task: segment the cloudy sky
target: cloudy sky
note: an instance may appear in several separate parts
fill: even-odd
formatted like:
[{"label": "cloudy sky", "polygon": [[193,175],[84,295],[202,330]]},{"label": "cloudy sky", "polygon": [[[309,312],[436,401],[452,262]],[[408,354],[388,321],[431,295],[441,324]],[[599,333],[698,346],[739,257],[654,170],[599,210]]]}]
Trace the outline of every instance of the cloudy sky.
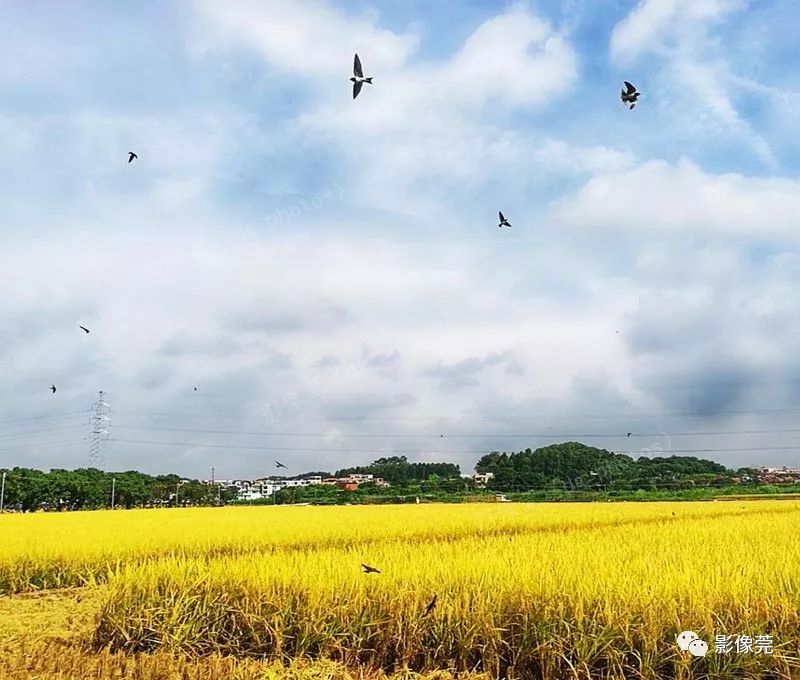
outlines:
[{"label": "cloudy sky", "polygon": [[[669,451],[711,458],[730,466],[800,464],[800,361],[794,357],[800,335],[800,86],[796,7],[784,0],[591,0],[504,2],[484,0],[343,2],[339,0],[150,0],[122,5],[54,1],[0,5],[0,466],[75,467],[87,465],[90,409],[103,389],[112,411],[104,467],[203,477],[255,477],[272,472],[277,457],[294,472],[362,464],[384,455],[458,462],[466,473],[487,450],[517,450],[569,439],[639,456]],[[355,51],[374,80],[354,103],[349,80]],[[618,100],[623,78],[644,93],[634,112]],[[498,209],[510,219],[513,229],[496,229]]]}]

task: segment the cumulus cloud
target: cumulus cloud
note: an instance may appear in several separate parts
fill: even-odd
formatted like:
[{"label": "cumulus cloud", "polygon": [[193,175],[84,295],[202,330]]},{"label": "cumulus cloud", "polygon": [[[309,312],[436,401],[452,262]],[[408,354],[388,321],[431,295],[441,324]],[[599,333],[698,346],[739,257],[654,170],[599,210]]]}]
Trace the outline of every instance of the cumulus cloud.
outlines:
[{"label": "cumulus cloud", "polygon": [[[691,129],[699,120],[707,135],[716,128],[746,142],[753,152],[768,166],[774,167],[775,159],[767,140],[737,110],[734,101],[743,91],[741,82],[719,44],[717,29],[727,19],[749,9],[750,0],[644,0],[613,28],[609,44],[612,59],[630,72],[632,66],[642,67],[643,62],[648,63],[648,71],[656,71],[649,78],[649,87],[669,102],[670,115],[678,118],[682,127]],[[644,62],[652,55],[657,61]],[[631,75],[628,80],[639,80]]]},{"label": "cumulus cloud", "polygon": [[652,160],[621,172],[602,173],[592,178],[574,195],[565,197],[553,206],[552,219],[561,223],[577,225],[583,228],[609,228],[621,231],[687,233],[707,232],[730,236],[760,238],[780,237],[794,240],[798,235],[795,216],[800,208],[800,183],[792,179],[780,177],[750,177],[736,173],[712,174],[704,171],[685,157],[674,166],[664,161]]},{"label": "cumulus cloud", "polygon": [[323,0],[277,0],[267,3],[252,0],[223,4],[209,0],[195,0],[194,4],[199,21],[194,47],[197,51],[247,47],[256,51],[271,64],[294,75],[313,77],[340,77],[350,72],[354,51],[369,55],[368,66],[384,73],[400,67],[417,48],[419,37],[412,32],[398,33],[380,27],[375,17],[349,15]]},{"label": "cumulus cloud", "polygon": [[[759,173],[738,151],[742,134],[752,149],[792,126],[758,123],[734,95],[741,89],[775,104],[790,82],[756,84],[718,39],[740,13],[736,2],[644,2],[610,35],[613,64],[654,73],[645,95],[653,105],[611,118],[600,105],[584,106],[586,91],[605,86],[581,37],[524,4],[487,13],[455,36],[450,25],[403,26],[382,14],[344,9],[330,1],[219,4],[198,0],[164,31],[184,38],[186,51],[164,49],[156,93],[119,104],[94,77],[108,55],[79,34],[64,68],[53,68],[50,53],[27,65],[0,103],[0,158],[3,246],[0,252],[0,404],[7,420],[35,418],[33,428],[8,424],[2,462],[69,467],[86,464],[86,411],[103,388],[114,410],[106,466],[202,476],[213,463],[224,476],[259,476],[272,456],[289,457],[295,469],[335,468],[403,450],[412,458],[457,461],[467,472],[482,451],[542,445],[571,433],[603,434],[587,441],[620,451],[627,431],[671,432],[675,448],[732,447],[735,438],[674,435],[705,421],[675,416],[676,412],[792,407],[800,396],[790,362],[797,334],[795,295],[800,271],[793,220],[800,202],[794,165]],[[355,50],[376,83],[353,103],[348,80]],[[140,74],[139,57],[127,59],[126,27],[114,63]],[[729,464],[759,461],[757,454],[722,452],[708,455]],[[734,430],[759,416],[715,414]],[[512,219],[513,231],[495,228],[498,208]],[[732,143],[714,157],[700,152],[721,140]],[[17,25],[3,4],[0,26]],[[301,200],[331,195],[308,211]],[[135,17],[125,17],[136,32],[149,30]],[[20,83],[38,83],[36,101]],[[639,448],[666,445],[660,434]],[[654,154],[656,141],[677,155]],[[454,435],[471,434],[467,449]],[[758,441],[786,443],[778,434]],[[128,149],[141,155],[128,166]]]},{"label": "cumulus cloud", "polygon": [[749,0],[641,0],[639,4],[621,21],[614,27],[610,43],[612,56],[616,59],[631,61],[645,52],[658,51],[692,30],[720,20],[727,15],[747,8]]}]

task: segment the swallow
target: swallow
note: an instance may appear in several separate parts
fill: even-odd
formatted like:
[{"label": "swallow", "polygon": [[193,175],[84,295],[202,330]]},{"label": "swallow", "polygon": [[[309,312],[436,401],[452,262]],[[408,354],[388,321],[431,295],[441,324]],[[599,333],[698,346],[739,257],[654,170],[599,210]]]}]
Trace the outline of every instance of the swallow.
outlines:
[{"label": "swallow", "polygon": [[368,565],[362,563],[361,566],[365,574],[366,573],[375,573],[380,574],[381,572],[377,569]]},{"label": "swallow", "polygon": [[504,226],[510,227],[512,226],[509,222],[505,217],[501,211],[498,212],[500,223],[498,224],[498,228],[500,228]]},{"label": "swallow", "polygon": [[128,163],[130,164],[133,160],[138,158],[138,155],[133,152],[129,152],[129,158]]},{"label": "swallow", "polygon": [[364,77],[361,62],[357,54],[355,54],[354,61],[354,77],[349,78],[353,84],[353,100],[357,97],[361,90],[365,82],[371,84],[372,84],[372,77],[366,78]]},{"label": "swallow", "polygon": [[57,389],[55,385],[53,384],[50,389],[53,394],[57,391]]},{"label": "swallow", "polygon": [[279,461],[275,461],[277,469],[278,468],[283,468],[288,469],[286,465],[285,465]]},{"label": "swallow", "polygon": [[423,615],[423,618],[427,616],[435,609],[437,601],[437,594],[434,594],[433,598],[427,606],[425,611]]},{"label": "swallow", "polygon": [[626,89],[621,91],[621,100],[625,105],[630,104],[630,110],[633,110],[641,93],[637,91],[635,86],[627,81],[623,81]]},{"label": "swallow", "polygon": [[85,332],[87,334],[91,333],[90,332],[89,329],[86,328],[82,326],[79,326],[79,328]]},{"label": "swallow", "polygon": [[628,438],[630,437],[632,433],[630,432],[628,432],[626,436]]}]

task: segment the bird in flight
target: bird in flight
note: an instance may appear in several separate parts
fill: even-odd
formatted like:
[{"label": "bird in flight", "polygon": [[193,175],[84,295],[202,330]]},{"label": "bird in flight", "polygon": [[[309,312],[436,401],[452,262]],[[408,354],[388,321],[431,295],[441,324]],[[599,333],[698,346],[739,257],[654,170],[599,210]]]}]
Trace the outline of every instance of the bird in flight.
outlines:
[{"label": "bird in flight", "polygon": [[510,227],[512,226],[502,213],[502,211],[499,211],[499,217],[500,223],[498,224],[498,228],[500,228],[504,226]]},{"label": "bird in flight", "polygon": [[362,563],[361,565],[364,572],[365,573],[376,573],[380,574],[381,572],[377,569],[368,565]]},{"label": "bird in flight", "polygon": [[138,155],[133,152],[129,152],[129,158],[128,163],[131,163],[133,160],[138,158]]},{"label": "bird in flight", "polygon": [[285,465],[279,461],[275,461],[277,469],[278,468],[284,468],[288,469],[286,465]]},{"label": "bird in flight", "polygon": [[193,390],[196,391],[197,391],[197,387],[194,387]]},{"label": "bird in flight", "polygon": [[424,615],[423,613],[423,618],[427,616],[435,609],[437,601],[437,594],[434,594],[433,598],[427,606]]},{"label": "bird in flight", "polygon": [[626,436],[627,436],[628,439],[630,437],[632,433],[630,432],[628,432]]},{"label": "bird in flight", "polygon": [[85,332],[87,334],[91,333],[90,332],[89,329],[86,328],[82,326],[79,326],[79,328]]},{"label": "bird in flight", "polygon": [[630,110],[633,110],[641,93],[639,93],[634,85],[627,81],[623,81],[626,89],[621,91],[621,99],[624,104],[630,104]]},{"label": "bird in flight", "polygon": [[365,82],[371,84],[372,84],[372,77],[366,78],[364,77],[361,62],[358,55],[355,53],[354,62],[354,77],[349,78],[353,83],[353,100],[357,97],[361,90]]},{"label": "bird in flight", "polygon": [[55,393],[57,390],[55,385],[53,384],[50,389],[52,393]]}]

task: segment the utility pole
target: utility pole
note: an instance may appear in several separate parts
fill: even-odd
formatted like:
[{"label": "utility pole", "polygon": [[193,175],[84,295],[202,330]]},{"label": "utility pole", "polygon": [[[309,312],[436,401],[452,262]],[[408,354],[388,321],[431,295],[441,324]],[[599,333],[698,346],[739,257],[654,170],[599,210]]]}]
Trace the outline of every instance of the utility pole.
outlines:
[{"label": "utility pole", "polygon": [[2,474],[2,480],[0,483],[0,513],[4,512],[3,511],[4,505],[4,496],[6,476],[7,472],[6,474],[5,470]]},{"label": "utility pole", "polygon": [[102,470],[105,462],[105,458],[103,448],[103,442],[108,439],[109,432],[108,427],[111,421],[110,412],[110,406],[104,399],[104,392],[100,390],[98,399],[92,406],[93,414],[90,420],[90,428],[89,467]]},{"label": "utility pole", "polygon": [[178,499],[179,489],[181,484],[179,480],[176,485],[175,508],[179,507],[178,504]]},{"label": "utility pole", "polygon": [[111,503],[111,510],[115,509],[115,485],[116,481],[115,477],[112,477],[112,482]]},{"label": "utility pole", "polygon": [[[222,505],[221,496],[221,485],[216,485],[218,494],[217,495],[217,503],[220,507]],[[211,468],[211,480],[212,488],[215,484],[215,468],[213,465]]]}]

